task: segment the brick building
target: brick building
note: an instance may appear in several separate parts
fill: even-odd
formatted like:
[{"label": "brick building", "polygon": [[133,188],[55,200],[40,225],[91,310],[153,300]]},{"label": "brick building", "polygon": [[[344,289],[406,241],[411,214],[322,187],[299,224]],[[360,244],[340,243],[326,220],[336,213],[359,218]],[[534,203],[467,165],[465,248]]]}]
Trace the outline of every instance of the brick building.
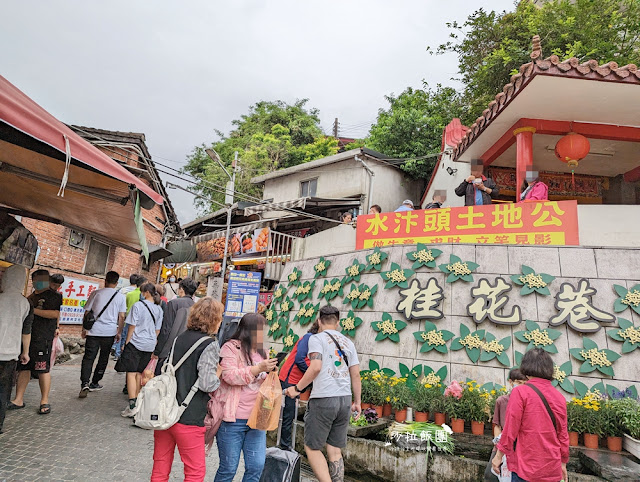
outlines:
[{"label": "brick building", "polygon": [[[38,241],[40,250],[34,269],[42,268],[47,269],[52,273],[61,273],[66,277],[98,283],[102,288],[106,272],[113,270],[118,272],[122,278],[127,278],[132,273],[142,273],[151,281],[156,281],[160,265],[159,260],[163,252],[160,248],[180,232],[179,222],[147,148],[144,133],[117,132],[78,126],[68,126],[79,135],[125,167],[162,195],[165,201],[162,205],[156,205],[150,210],[142,210],[145,233],[150,252],[149,263],[139,254],[114,244],[105,239],[97,239],[64,226],[28,218],[22,218],[21,223],[34,234]],[[63,333],[72,334],[80,333],[81,325],[61,325]]]}]

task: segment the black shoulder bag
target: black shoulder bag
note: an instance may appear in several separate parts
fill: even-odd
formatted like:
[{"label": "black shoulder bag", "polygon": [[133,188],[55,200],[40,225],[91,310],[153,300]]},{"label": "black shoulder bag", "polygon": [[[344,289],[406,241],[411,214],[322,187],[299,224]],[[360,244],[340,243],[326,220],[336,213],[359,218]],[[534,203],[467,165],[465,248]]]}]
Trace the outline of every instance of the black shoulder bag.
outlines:
[{"label": "black shoulder bag", "polygon": [[147,304],[142,301],[141,301],[142,303],[148,311],[155,326],[155,318],[152,312]]},{"label": "black shoulder bag", "polygon": [[332,335],[328,332],[325,333],[332,339],[332,340],[338,348],[340,352],[341,352],[347,366],[349,367],[349,363],[347,354],[346,353],[342,348],[338,342],[334,337],[333,335]]},{"label": "black shoulder bag", "polygon": [[116,291],[99,313],[96,317],[94,314],[93,309],[86,311],[83,317],[83,321],[82,325],[85,330],[89,331],[93,326],[97,320],[104,312],[119,292]]}]

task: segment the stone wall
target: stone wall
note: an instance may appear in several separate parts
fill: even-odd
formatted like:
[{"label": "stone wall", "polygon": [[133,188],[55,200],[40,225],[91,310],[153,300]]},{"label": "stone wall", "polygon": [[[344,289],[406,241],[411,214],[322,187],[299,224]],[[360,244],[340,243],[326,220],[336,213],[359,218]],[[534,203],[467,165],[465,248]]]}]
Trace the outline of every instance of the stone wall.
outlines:
[{"label": "stone wall", "polygon": [[[473,274],[474,281],[446,283],[444,274],[437,268],[418,268],[414,276],[424,288],[431,277],[436,279],[444,294],[440,307],[444,315],[440,320],[430,320],[440,330],[449,330],[459,337],[462,323],[472,330],[484,329],[501,339],[511,337],[511,345],[505,350],[509,363],[507,367],[496,360],[471,362],[464,349],[451,351],[452,340],[447,341],[447,354],[433,350],[423,354],[413,333],[425,329],[424,320],[407,321],[396,308],[401,297],[399,288],[385,289],[380,272],[370,271],[363,274],[358,284],[377,285],[373,308],[364,308],[355,312],[364,322],[357,329],[354,341],[360,357],[361,367],[365,369],[372,358],[382,366],[398,371],[400,363],[411,368],[422,363],[436,370],[447,366],[447,380],[472,378],[481,383],[492,382],[504,385],[510,367],[514,365],[515,351],[525,353],[527,346],[512,335],[525,329],[525,320],[537,321],[541,329],[548,328],[550,318],[558,313],[553,304],[563,282],[577,287],[581,278],[586,278],[597,291],[592,300],[593,306],[632,322],[640,328],[640,317],[630,309],[615,314],[613,308],[617,295],[613,287],[614,283],[628,289],[640,282],[640,249],[466,245],[438,245],[432,247],[444,251],[435,264],[448,263],[450,254],[479,265]],[[621,355],[622,343],[607,336],[606,331],[619,325],[600,323],[602,327],[597,333],[584,334],[567,327],[566,323],[552,328],[560,331],[561,335],[555,342],[558,353],[551,355],[558,366],[570,361],[573,375],[568,378],[573,382],[580,381],[590,388],[600,381],[621,389],[639,381],[640,350],[632,350],[613,363],[615,377],[604,376],[597,370],[587,374],[579,373],[582,363],[569,353],[569,348],[583,348],[583,336],[595,342],[599,349],[609,349]],[[510,298],[504,310],[507,314],[515,304],[521,308],[522,320],[518,326],[498,325],[486,319],[478,327],[466,311],[472,300],[470,292],[482,277],[494,284],[496,277],[501,277],[514,287],[506,295]],[[327,303],[317,297],[325,281],[344,277],[346,268],[356,259],[366,264],[365,258],[373,250],[363,250],[325,258],[332,262],[325,275],[315,281],[312,302],[322,306]],[[550,296],[543,296],[537,293],[521,296],[519,287],[510,280],[510,275],[520,274],[522,264],[531,267],[538,273],[546,273],[556,278],[549,284]],[[393,319],[406,321],[409,325],[400,332],[400,343],[387,340],[375,342],[376,334],[370,323],[381,320],[384,312],[391,314]],[[287,287],[287,276],[295,269],[302,270],[302,281],[313,281],[318,257],[286,264],[281,285]],[[413,263],[405,254],[416,250],[416,245],[385,249],[389,256],[382,266],[382,271],[389,270],[392,262],[404,268],[411,268]],[[303,327],[293,321],[301,305],[297,300],[289,318],[289,326],[301,336],[310,325]],[[343,319],[351,308],[343,302],[343,297],[336,297],[331,303],[340,309]],[[268,338],[275,349],[282,349],[282,337],[276,342]],[[280,307],[277,302],[273,307],[278,317]],[[289,287],[287,295],[293,297],[294,287]],[[344,289],[344,296],[351,290],[348,284]]]}]

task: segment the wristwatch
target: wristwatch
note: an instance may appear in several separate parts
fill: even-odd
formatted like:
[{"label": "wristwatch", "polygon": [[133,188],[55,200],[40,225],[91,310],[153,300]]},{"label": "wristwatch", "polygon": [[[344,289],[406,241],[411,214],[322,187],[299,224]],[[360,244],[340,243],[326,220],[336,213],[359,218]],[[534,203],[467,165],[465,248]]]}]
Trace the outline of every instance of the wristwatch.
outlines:
[{"label": "wristwatch", "polygon": [[304,391],[305,390],[301,390],[297,387],[297,383],[295,386],[294,384],[294,389],[295,389],[297,393],[303,393]]}]

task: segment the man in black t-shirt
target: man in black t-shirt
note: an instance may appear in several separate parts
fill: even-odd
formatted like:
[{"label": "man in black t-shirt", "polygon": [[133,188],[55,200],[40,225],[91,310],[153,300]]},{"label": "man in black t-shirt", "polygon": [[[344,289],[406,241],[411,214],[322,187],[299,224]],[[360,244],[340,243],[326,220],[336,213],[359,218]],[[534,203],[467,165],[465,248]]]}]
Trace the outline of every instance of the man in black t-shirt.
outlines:
[{"label": "man in black t-shirt", "polygon": [[38,377],[41,393],[41,401],[38,414],[48,414],[51,410],[48,398],[51,385],[50,364],[52,346],[54,337],[59,333],[59,318],[62,301],[62,294],[49,289],[50,283],[49,274],[47,270],[38,269],[32,273],[32,279],[34,291],[28,298],[33,308],[34,312],[29,351],[29,363],[17,367],[19,373],[17,383],[15,399],[11,403],[8,409],[16,409],[25,407],[23,399],[31,374]]}]

